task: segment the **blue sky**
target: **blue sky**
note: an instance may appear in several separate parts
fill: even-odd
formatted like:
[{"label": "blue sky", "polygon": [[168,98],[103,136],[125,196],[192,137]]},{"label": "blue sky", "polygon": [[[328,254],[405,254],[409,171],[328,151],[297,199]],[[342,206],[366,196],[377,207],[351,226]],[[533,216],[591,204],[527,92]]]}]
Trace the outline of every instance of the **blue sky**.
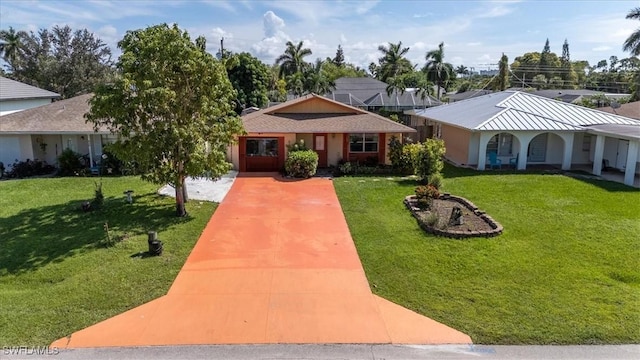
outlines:
[{"label": "blue sky", "polygon": [[32,30],[67,24],[74,28],[88,28],[108,44],[117,56],[116,44],[127,31],[161,23],[176,23],[190,33],[193,39],[202,34],[208,39],[208,49],[213,53],[218,51],[222,36],[226,48],[235,52],[247,51],[269,64],[284,51],[286,41],[303,41],[314,53],[307,60],[334,56],[338,44],[342,45],[347,61],[365,67],[380,56],[376,48],[381,44],[401,41],[410,48],[408,57],[414,64],[423,65],[425,53],[444,41],[446,61],[480,70],[494,67],[503,52],[508,55],[510,61],[526,52],[542,50],[545,40],[549,38],[551,50],[560,56],[565,38],[569,41],[572,60],[588,60],[592,65],[611,56],[628,57],[622,50],[622,42],[640,25],[637,21],[624,19],[627,12],[640,4],[637,0],[608,1],[550,0],[520,0],[382,1],[270,1],[174,0],[139,1],[105,0],[67,1],[41,0],[1,0],[0,5],[0,27],[5,29],[11,26],[20,30]]}]

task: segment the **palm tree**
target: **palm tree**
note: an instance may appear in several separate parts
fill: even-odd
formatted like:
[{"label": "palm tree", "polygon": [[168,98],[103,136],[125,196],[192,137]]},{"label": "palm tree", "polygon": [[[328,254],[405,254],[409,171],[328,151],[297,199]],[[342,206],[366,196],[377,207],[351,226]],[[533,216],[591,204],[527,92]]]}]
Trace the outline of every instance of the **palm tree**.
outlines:
[{"label": "palm tree", "polygon": [[290,40],[286,44],[286,51],[276,59],[276,64],[280,66],[280,76],[284,77],[292,75],[298,72],[303,72],[308,65],[304,60],[304,57],[312,54],[311,50],[307,48],[303,48],[303,41],[301,41],[295,46]]},{"label": "palm tree", "polygon": [[[632,56],[640,56],[640,28],[638,28],[627,38],[623,45],[623,50],[630,52]],[[630,10],[625,19],[635,19],[640,20],[640,7],[637,7],[631,10]]]},{"label": "palm tree", "polygon": [[438,45],[438,49],[432,50],[426,53],[425,59],[427,60],[424,70],[427,74],[428,78],[436,83],[438,92],[437,96],[439,100],[440,98],[441,87],[444,87],[452,76],[453,72],[453,66],[449,63],[444,62],[444,43],[442,42]]},{"label": "palm tree", "polygon": [[384,55],[378,59],[379,67],[375,77],[386,83],[388,78],[396,78],[412,71],[413,67],[411,63],[405,56],[410,49],[409,47],[403,48],[401,40],[398,44],[389,43],[388,46],[380,45],[377,49]]},{"label": "palm tree", "polygon": [[9,27],[9,30],[0,30],[0,56],[13,68],[15,68],[16,62],[22,56],[23,48],[23,42],[28,33],[21,31],[16,32],[13,27]]},{"label": "palm tree", "polygon": [[455,68],[455,72],[458,74],[462,75],[466,75],[470,72],[469,71],[467,67],[463,65],[459,65],[459,66]]},{"label": "palm tree", "polygon": [[332,91],[335,87],[335,83],[328,78],[323,68],[324,66],[324,62],[318,58],[313,66],[311,64],[305,74],[305,91],[309,93],[313,93],[323,95],[328,93]]}]

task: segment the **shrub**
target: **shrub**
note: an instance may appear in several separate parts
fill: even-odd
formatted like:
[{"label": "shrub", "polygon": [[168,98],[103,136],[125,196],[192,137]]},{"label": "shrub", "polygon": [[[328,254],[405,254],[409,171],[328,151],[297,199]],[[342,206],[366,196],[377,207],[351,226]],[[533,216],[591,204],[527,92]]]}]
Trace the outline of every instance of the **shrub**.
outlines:
[{"label": "shrub", "polygon": [[417,204],[419,208],[424,209],[430,208],[434,199],[438,198],[440,195],[438,189],[431,185],[425,186],[419,186],[415,188],[415,192],[417,200]]},{"label": "shrub", "polygon": [[435,187],[431,185],[428,185],[424,186],[419,186],[415,188],[415,192],[416,196],[418,199],[423,198],[430,198],[434,199],[439,197],[440,195],[439,190]]},{"label": "shrub", "polygon": [[67,148],[58,156],[59,175],[65,176],[76,175],[82,171],[85,167],[80,160],[82,156],[71,149]]},{"label": "shrub", "polygon": [[15,161],[12,165],[10,170],[6,174],[6,178],[23,178],[33,176],[50,174],[55,171],[55,167],[44,162],[43,161],[26,159],[26,161]]},{"label": "shrub", "polygon": [[428,180],[428,177],[433,174],[440,173],[444,166],[443,157],[446,151],[443,140],[439,139],[427,139],[422,145],[421,143],[414,165],[415,169],[415,173],[423,182]]},{"label": "shrub", "polygon": [[296,150],[298,151],[289,152],[288,156],[285,162],[285,170],[287,175],[299,178],[308,178],[316,174],[318,162],[318,154],[311,150]]},{"label": "shrub", "polygon": [[402,154],[402,162],[401,162],[408,172],[410,171],[417,175],[417,167],[419,160],[420,151],[423,146],[419,143],[412,143],[403,145]]},{"label": "shrub", "polygon": [[428,226],[432,227],[436,227],[439,221],[439,217],[437,212],[431,212],[426,216],[425,221],[425,222]]},{"label": "shrub", "polygon": [[440,172],[429,175],[427,180],[427,184],[432,186],[436,188],[436,189],[440,189],[442,185],[443,178],[442,174]]},{"label": "shrub", "polygon": [[[123,162],[116,157],[114,153],[109,150],[108,146],[103,149],[103,153],[102,158],[99,165],[100,169],[101,175],[106,175],[111,174],[118,175],[122,173]],[[109,168],[112,171],[108,171]]]},{"label": "shrub", "polygon": [[348,175],[352,174],[354,172],[354,168],[350,162],[345,162],[342,164],[340,164],[338,168],[341,174]]}]

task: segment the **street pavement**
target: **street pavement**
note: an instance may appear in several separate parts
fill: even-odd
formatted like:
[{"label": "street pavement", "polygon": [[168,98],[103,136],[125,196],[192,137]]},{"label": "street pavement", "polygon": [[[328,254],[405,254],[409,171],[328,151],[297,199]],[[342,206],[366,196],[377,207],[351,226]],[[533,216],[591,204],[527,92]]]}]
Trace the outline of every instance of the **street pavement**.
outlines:
[{"label": "street pavement", "polygon": [[590,345],[568,346],[496,346],[474,345],[435,345],[431,346],[389,345],[338,345],[334,344],[292,345],[273,344],[275,345],[221,345],[175,346],[92,348],[61,350],[51,348],[47,350],[30,348],[3,348],[0,354],[0,359],[13,360],[31,360],[38,359],[61,360],[125,360],[129,359],[154,360],[183,359],[187,360],[206,359],[247,360],[416,360],[430,359],[461,360],[471,359],[478,360],[536,359],[567,360],[640,359],[640,345],[606,345],[602,346]]}]

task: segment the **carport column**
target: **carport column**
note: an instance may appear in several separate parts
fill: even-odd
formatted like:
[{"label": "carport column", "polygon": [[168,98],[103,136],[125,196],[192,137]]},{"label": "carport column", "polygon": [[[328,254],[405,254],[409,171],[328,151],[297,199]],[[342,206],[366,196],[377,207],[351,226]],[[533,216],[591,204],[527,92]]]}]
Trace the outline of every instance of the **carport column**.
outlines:
[{"label": "carport column", "polygon": [[638,155],[639,141],[629,141],[629,145],[628,149],[626,165],[625,171],[624,184],[631,186],[633,186],[635,177],[636,164]]},{"label": "carport column", "polygon": [[573,147],[574,133],[567,134],[559,134],[564,141],[564,148],[562,166],[562,170],[570,170],[572,162]]},{"label": "carport column", "polygon": [[89,153],[90,163],[90,168],[93,167],[93,152],[91,140],[91,135],[89,134],[88,133],[87,137]]},{"label": "carport column", "polygon": [[603,154],[604,150],[605,136],[601,135],[597,135],[596,138],[594,153],[593,167],[592,174],[599,176],[601,175],[602,168]]},{"label": "carport column", "polygon": [[518,134],[518,139],[520,142],[520,148],[518,157],[518,161],[517,170],[526,170],[527,161],[528,155],[528,148],[530,143],[533,138],[539,134],[539,132],[523,132]]},{"label": "carport column", "polygon": [[488,141],[496,134],[492,132],[491,133],[485,132],[480,132],[480,136],[478,154],[478,165],[477,170],[485,170],[486,162],[486,155]]}]

